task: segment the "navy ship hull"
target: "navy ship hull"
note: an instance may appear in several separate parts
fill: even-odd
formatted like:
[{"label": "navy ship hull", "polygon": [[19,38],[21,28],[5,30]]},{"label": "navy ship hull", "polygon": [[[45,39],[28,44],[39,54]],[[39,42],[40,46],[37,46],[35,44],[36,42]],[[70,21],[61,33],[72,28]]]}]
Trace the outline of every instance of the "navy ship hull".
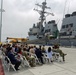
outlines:
[{"label": "navy ship hull", "polygon": [[42,39],[31,40],[27,41],[27,43],[34,44],[49,45],[51,45],[51,46],[55,44],[59,44],[61,46],[76,46],[76,37],[75,39],[71,39],[65,38],[67,39],[63,39],[59,38],[61,39],[54,39],[50,40]]}]

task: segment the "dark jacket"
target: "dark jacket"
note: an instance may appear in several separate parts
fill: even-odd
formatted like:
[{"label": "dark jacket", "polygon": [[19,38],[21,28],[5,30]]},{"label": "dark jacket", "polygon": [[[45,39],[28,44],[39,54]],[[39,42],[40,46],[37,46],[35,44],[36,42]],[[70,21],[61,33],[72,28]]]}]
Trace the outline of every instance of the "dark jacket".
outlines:
[{"label": "dark jacket", "polygon": [[36,47],[35,53],[39,59],[40,58],[43,56],[41,50],[37,48]]},{"label": "dark jacket", "polygon": [[9,52],[8,53],[7,55],[13,65],[14,64],[18,62],[18,61],[15,57],[13,53]]}]

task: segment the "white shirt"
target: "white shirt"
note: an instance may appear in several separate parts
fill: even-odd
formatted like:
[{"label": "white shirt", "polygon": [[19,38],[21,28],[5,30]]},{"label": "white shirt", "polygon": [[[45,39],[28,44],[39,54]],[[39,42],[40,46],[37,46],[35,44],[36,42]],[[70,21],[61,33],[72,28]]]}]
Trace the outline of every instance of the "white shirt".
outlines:
[{"label": "white shirt", "polygon": [[48,52],[47,50],[47,56],[48,58],[52,58],[53,51],[52,53],[52,51]]}]

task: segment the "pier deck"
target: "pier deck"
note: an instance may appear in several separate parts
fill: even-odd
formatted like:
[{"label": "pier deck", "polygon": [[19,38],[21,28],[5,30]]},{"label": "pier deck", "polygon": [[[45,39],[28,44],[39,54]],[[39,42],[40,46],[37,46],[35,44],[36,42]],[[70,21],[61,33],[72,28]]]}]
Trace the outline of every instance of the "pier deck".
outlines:
[{"label": "pier deck", "polygon": [[[14,72],[16,71],[11,71],[9,72],[5,70],[5,75],[76,75],[76,48],[65,48],[61,47],[61,48],[65,54],[66,53],[67,53],[66,60],[65,62],[55,62],[52,64],[53,63],[49,64],[45,64],[41,66],[37,66],[32,68],[25,68],[18,70],[20,71]],[[47,48],[47,47],[46,46],[46,48]]]}]

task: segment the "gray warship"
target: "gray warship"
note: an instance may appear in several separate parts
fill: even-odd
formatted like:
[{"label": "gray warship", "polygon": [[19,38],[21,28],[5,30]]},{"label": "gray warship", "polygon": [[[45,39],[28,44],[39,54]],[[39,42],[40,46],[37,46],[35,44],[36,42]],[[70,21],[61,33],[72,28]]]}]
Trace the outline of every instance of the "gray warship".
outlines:
[{"label": "gray warship", "polygon": [[71,14],[66,14],[64,18],[63,19],[61,28],[60,32],[58,29],[57,24],[55,20],[53,20],[46,22],[46,15],[50,15],[54,16],[54,14],[52,13],[46,12],[45,9],[50,9],[52,8],[45,6],[47,5],[46,0],[43,2],[42,1],[42,5],[39,4],[35,4],[41,8],[41,10],[35,9],[34,10],[38,12],[40,14],[39,21],[37,24],[33,24],[33,27],[29,29],[28,35],[29,35],[28,39],[29,39],[28,43],[39,44],[43,44],[52,45],[56,43],[60,44],[62,46],[76,46],[76,24],[75,26],[76,22],[75,19],[76,21],[76,12],[74,12]]},{"label": "gray warship", "polygon": [[[51,15],[54,16],[54,14],[52,13],[46,12],[45,9],[51,9],[51,8],[46,6],[47,2],[46,4],[46,0],[43,2],[42,1],[42,5],[37,4],[35,4],[41,8],[41,10],[35,9],[34,10],[38,12],[40,14],[39,21],[37,24],[33,24],[33,27],[29,29],[28,35],[29,35],[28,39],[29,37],[29,40],[41,39],[47,36],[55,37],[56,38],[55,34],[58,30],[57,25],[55,21],[56,20],[48,21],[46,24],[46,17],[47,15]],[[44,26],[43,27],[43,25],[44,25]]]}]

